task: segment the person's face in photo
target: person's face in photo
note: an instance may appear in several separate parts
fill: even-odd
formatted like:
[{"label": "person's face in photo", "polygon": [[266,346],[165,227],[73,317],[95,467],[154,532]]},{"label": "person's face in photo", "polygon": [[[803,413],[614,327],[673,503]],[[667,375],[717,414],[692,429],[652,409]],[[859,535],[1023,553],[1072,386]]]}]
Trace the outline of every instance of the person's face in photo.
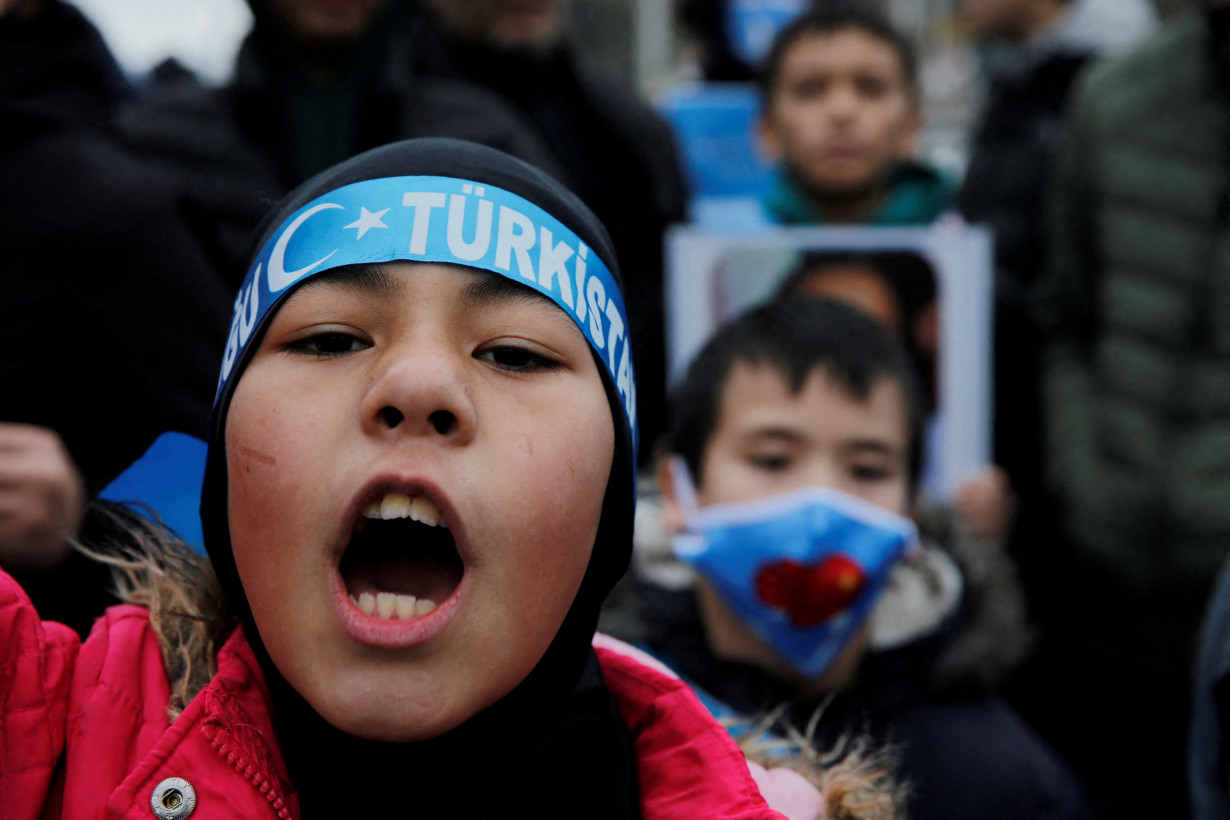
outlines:
[{"label": "person's face in photo", "polygon": [[799,280],[793,291],[821,298],[826,298],[845,303],[873,318],[899,340],[904,339],[903,319],[901,306],[892,285],[877,271],[870,267],[856,264],[834,264],[818,268]]}]

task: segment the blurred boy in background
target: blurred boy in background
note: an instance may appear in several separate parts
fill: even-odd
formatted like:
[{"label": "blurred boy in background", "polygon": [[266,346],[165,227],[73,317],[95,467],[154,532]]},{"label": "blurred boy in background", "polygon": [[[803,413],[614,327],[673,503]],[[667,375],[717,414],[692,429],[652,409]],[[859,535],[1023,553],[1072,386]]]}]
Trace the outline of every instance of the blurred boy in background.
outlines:
[{"label": "blurred boy in background", "polygon": [[798,18],[779,34],[762,67],[760,79],[763,106],[758,135],[766,153],[781,164],[763,203],[771,220],[784,224],[847,224],[896,225],[929,224],[953,206],[954,184],[936,170],[913,157],[922,122],[917,85],[917,66],[912,46],[880,14],[856,4],[820,5]]}]

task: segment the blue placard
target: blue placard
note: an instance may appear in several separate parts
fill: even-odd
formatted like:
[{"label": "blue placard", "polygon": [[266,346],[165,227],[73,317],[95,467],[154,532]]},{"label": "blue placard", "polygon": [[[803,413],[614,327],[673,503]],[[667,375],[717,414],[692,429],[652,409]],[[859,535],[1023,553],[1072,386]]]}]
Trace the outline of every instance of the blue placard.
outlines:
[{"label": "blue placard", "polygon": [[102,499],[130,505],[136,512],[147,516],[151,510],[163,524],[172,530],[196,551],[204,554],[203,534],[199,513],[200,499],[206,462],[207,446],[204,441],[183,433],[170,432],[161,434],[141,457],[109,484],[98,496]]}]

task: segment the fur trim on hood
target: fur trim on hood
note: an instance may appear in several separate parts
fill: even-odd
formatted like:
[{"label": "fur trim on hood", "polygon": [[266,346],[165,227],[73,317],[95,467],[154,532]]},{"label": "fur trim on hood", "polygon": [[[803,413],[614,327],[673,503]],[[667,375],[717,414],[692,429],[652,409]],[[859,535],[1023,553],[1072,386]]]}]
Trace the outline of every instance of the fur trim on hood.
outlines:
[{"label": "fur trim on hood", "polygon": [[115,502],[97,501],[88,506],[77,549],[111,567],[117,597],[123,603],[141,606],[150,611],[150,623],[158,640],[172,695],[167,711],[172,722],[217,672],[217,650],[238,621],[227,617],[225,596],[209,561],[157,522],[157,514],[150,509],[147,517]]}]

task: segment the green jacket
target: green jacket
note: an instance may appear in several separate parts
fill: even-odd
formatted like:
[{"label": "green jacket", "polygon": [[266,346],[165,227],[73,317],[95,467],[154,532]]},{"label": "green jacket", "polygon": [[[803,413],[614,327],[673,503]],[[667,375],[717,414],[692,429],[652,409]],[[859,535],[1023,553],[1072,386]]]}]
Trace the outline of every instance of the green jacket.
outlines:
[{"label": "green jacket", "polygon": [[1230,101],[1217,81],[1202,17],[1190,16],[1177,21],[1129,56],[1094,67],[1082,79],[1072,106],[1068,142],[1058,168],[1049,217],[1051,237],[1042,305],[1048,479],[1062,504],[1067,524],[1086,557],[1136,591],[1205,590],[1230,547],[1230,184]]}]

